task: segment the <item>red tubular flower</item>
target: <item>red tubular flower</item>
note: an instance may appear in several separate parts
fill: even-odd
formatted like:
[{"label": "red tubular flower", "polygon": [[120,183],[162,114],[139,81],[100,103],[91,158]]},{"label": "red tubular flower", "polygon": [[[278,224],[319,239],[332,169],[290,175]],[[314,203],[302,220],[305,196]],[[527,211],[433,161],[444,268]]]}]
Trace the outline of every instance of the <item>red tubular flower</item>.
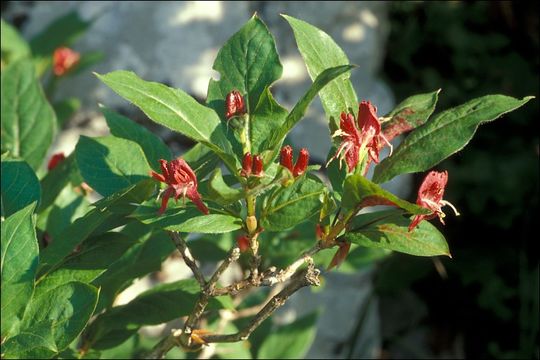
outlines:
[{"label": "red tubular flower", "polygon": [[63,152],[59,152],[59,153],[54,154],[50,159],[48,163],[47,168],[49,171],[53,169],[60,163],[65,160],[65,156]]},{"label": "red tubular flower", "polygon": [[309,162],[309,153],[307,149],[303,148],[300,151],[300,153],[294,168],[293,175],[295,177],[302,175],[306,170]]},{"label": "red tubular flower", "polygon": [[293,151],[291,145],[287,145],[283,147],[282,148],[280,152],[280,164],[284,167],[288,169],[292,174],[293,172]]},{"label": "red tubular flower", "polygon": [[339,242],[338,245],[339,247],[337,251],[332,259],[330,264],[327,269],[327,270],[331,270],[332,268],[340,266],[341,264],[346,258],[350,250],[351,243],[345,242]]},{"label": "red tubular flower", "polygon": [[80,59],[80,54],[72,49],[65,47],[60,47],[55,50],[53,54],[53,71],[56,76],[61,76],[65,74],[71,70],[78,63]]},{"label": "red tubular flower", "polygon": [[263,174],[263,164],[262,159],[259,155],[255,155],[253,158],[253,175],[256,176],[262,176]]},{"label": "red tubular flower", "polygon": [[431,219],[438,216],[440,221],[444,224],[443,219],[445,215],[441,210],[442,206],[447,205],[451,207],[457,216],[459,215],[458,211],[452,204],[447,201],[443,200],[444,191],[448,180],[448,175],[447,171],[442,172],[432,171],[427,174],[419,189],[416,204],[432,211],[433,213],[429,215],[416,215],[407,230],[412,231],[423,219]]},{"label": "red tubular flower", "polygon": [[390,146],[392,152],[392,146],[381,132],[381,125],[376,114],[376,107],[372,105],[369,101],[362,101],[359,105],[358,119],[357,124],[352,114],[341,113],[340,129],[333,134],[333,136],[341,136],[342,141],[335,155],[328,161],[327,165],[336,158],[340,156],[340,167],[342,159],[346,161],[348,168],[348,172],[352,172],[360,161],[363,159],[367,152],[369,156],[366,171],[371,161],[379,162],[379,152],[382,147],[381,144],[383,142]]},{"label": "red tubular flower", "polygon": [[162,204],[158,214],[162,214],[165,210],[170,197],[174,195],[176,201],[180,196],[189,198],[197,207],[201,212],[207,215],[209,211],[202,201],[201,197],[197,190],[198,185],[196,175],[186,162],[186,161],[180,158],[168,162],[162,159],[160,160],[162,175],[151,170],[150,174],[153,178],[168,185],[167,189],[163,192]]},{"label": "red tubular flower", "polygon": [[245,154],[243,158],[242,165],[241,176],[246,177],[250,176],[252,172],[252,166],[253,162],[251,152],[250,154],[249,152]]},{"label": "red tubular flower", "polygon": [[227,94],[225,103],[226,111],[226,116],[227,120],[231,119],[232,117],[241,115],[245,114],[245,107],[244,100],[242,96],[238,90],[234,90]]},{"label": "red tubular flower", "polygon": [[241,252],[244,252],[249,249],[250,245],[249,242],[249,238],[247,235],[244,235],[237,237],[237,244]]}]

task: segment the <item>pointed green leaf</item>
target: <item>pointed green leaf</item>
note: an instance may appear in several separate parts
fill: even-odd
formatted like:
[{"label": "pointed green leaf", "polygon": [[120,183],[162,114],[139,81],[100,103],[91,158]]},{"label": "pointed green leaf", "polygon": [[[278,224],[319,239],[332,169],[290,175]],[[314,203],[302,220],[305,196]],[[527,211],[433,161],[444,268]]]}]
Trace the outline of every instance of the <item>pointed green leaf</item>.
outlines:
[{"label": "pointed green leaf", "polygon": [[396,206],[403,209],[412,214],[427,214],[431,212],[429,210],[401,199],[389,192],[383,189],[378,185],[368,180],[360,174],[355,174],[346,178],[344,185],[342,200],[342,206],[350,210],[355,209],[359,210],[365,207],[379,205],[387,205]]},{"label": "pointed green leaf", "polygon": [[8,339],[3,345],[3,357],[10,358],[41,358],[45,353],[47,358],[62,351],[80,334],[93,313],[98,299],[98,291],[95,287],[78,282],[72,282],[61,286],[55,287],[32,298],[25,313],[20,332],[17,336]]},{"label": "pointed green leaf", "polygon": [[305,316],[287,325],[281,326],[273,330],[263,342],[257,354],[257,359],[299,359],[304,358],[315,338],[317,330],[316,325],[318,315],[316,312]]},{"label": "pointed green leaf", "polygon": [[30,48],[28,44],[24,39],[19,33],[15,27],[1,19],[0,21],[1,45],[2,60],[9,64],[9,63],[28,56],[30,55]]},{"label": "pointed green leaf", "polygon": [[1,103],[1,152],[9,151],[12,156],[23,158],[35,170],[39,168],[46,154],[56,132],[56,115],[47,100],[35,73],[34,67],[31,61],[26,58],[13,63],[1,72],[1,88],[2,92]]},{"label": "pointed green leaf", "polygon": [[34,289],[34,280],[37,268],[39,251],[35,229],[35,221],[32,215],[36,205],[35,202],[13,214],[3,221],[1,227],[1,281],[2,285],[1,298],[1,319],[2,339],[16,333],[27,304],[31,297]]},{"label": "pointed green leaf", "polygon": [[238,90],[244,97],[247,112],[252,113],[265,89],[281,77],[282,68],[273,38],[266,26],[258,16],[254,15],[246,24],[225,43],[218,53],[213,68],[220,73],[220,80],[210,80],[208,90],[207,103],[221,118],[225,120],[225,105],[224,101],[227,94],[234,89]]},{"label": "pointed green leaf", "polygon": [[[163,323],[190,314],[199,295],[200,289],[199,285],[193,278],[170,283],[158,285],[140,295],[126,305],[116,306],[102,314],[89,326],[87,337],[95,349],[104,349],[113,347],[124,341],[143,325],[154,325]],[[223,296],[210,299],[209,309],[231,308],[232,304],[230,297]]]},{"label": "pointed green leaf", "polygon": [[237,165],[231,155],[232,151],[222,126],[220,119],[214,111],[202,105],[182,90],[170,88],[160,83],[145,81],[132,72],[126,71],[116,71],[103,75],[96,74],[97,77],[114,91],[138,107],[151,119],[157,123],[183,134],[194,140],[202,143],[218,154],[230,168],[234,169]]},{"label": "pointed green leaf", "polygon": [[217,168],[214,173],[210,178],[208,185],[208,192],[212,200],[223,206],[233,203],[243,198],[245,193],[240,189],[230,187],[225,181],[221,173],[221,169]]},{"label": "pointed green leaf", "polygon": [[160,138],[142,126],[136,123],[130,119],[114,112],[108,108],[102,107],[100,108],[106,119],[107,123],[112,135],[116,137],[132,141],[138,144],[145,154],[148,164],[156,171],[160,173],[161,171],[159,162],[160,158],[168,161],[172,158],[170,151]]},{"label": "pointed green leaf", "polygon": [[382,125],[384,135],[390,140],[403,133],[414,129],[424,124],[433,112],[438,100],[440,89],[433,92],[415,95],[405,99],[392,110],[389,114],[385,116],[386,121]]},{"label": "pointed green leaf", "polygon": [[155,228],[180,232],[206,233],[211,234],[224,233],[240,229],[242,225],[241,219],[229,215],[217,214],[202,215],[199,210],[193,207],[181,208],[169,208],[162,215],[158,214],[158,208],[150,206],[140,206],[131,216],[146,224],[148,224]]},{"label": "pointed green leaf", "polygon": [[288,229],[294,226],[316,214],[320,210],[321,204],[321,195],[327,190],[324,185],[316,176],[308,175],[296,179],[295,183],[288,187],[282,187],[276,190],[270,197],[267,204],[263,208],[263,213],[261,219],[261,224],[264,229],[271,231],[279,231]]},{"label": "pointed green leaf", "polygon": [[[347,65],[350,63],[346,55],[330,36],[321,30],[303,21],[286,15],[282,15],[289,23],[293,30],[297,45],[306,65],[309,75],[313,81],[326,69],[343,65]],[[333,132],[339,128],[339,122],[341,111],[348,111],[357,114],[358,110],[358,103],[356,94],[349,79],[349,72],[334,80],[318,93],[327,116],[330,118],[330,129]]]},{"label": "pointed green leaf", "polygon": [[360,215],[364,224],[358,230],[347,232],[344,236],[345,239],[361,246],[373,248],[382,248],[418,256],[428,256],[445,255],[450,256],[448,245],[443,235],[431,224],[427,221],[422,221],[417,228],[410,232],[407,230],[412,220],[400,215],[388,216],[381,216],[381,213],[389,214],[389,212],[378,212]]},{"label": "pointed green leaf", "polygon": [[375,169],[373,180],[378,183],[385,182],[400,174],[426,171],[451,155],[464,148],[472,138],[479,125],[493,120],[504,114],[520,107],[534,97],[526,97],[521,100],[501,95],[487,95],[470,101],[464,104],[440,113],[423,126],[413,131],[395,151],[393,155],[383,160]]},{"label": "pointed green leaf", "polygon": [[12,159],[6,159],[1,161],[1,189],[2,215],[7,217],[35,202],[39,204],[41,196],[41,188],[38,180],[34,172],[25,161]]},{"label": "pointed green leaf", "polygon": [[107,196],[149,177],[150,166],[147,161],[144,153],[139,145],[132,141],[111,136],[96,138],[92,138],[81,136],[75,150],[77,163],[82,176],[87,184],[103,196]]},{"label": "pointed green leaf", "polygon": [[251,152],[254,154],[259,154],[265,150],[269,149],[274,150],[273,146],[268,145],[271,144],[278,144],[274,146],[279,146],[279,140],[283,140],[280,138],[274,142],[269,142],[269,138],[274,137],[275,132],[283,133],[282,127],[288,114],[288,111],[276,102],[272,95],[269,88],[266,88],[261,96],[256,108],[249,118],[250,123],[249,125],[251,144]]}]

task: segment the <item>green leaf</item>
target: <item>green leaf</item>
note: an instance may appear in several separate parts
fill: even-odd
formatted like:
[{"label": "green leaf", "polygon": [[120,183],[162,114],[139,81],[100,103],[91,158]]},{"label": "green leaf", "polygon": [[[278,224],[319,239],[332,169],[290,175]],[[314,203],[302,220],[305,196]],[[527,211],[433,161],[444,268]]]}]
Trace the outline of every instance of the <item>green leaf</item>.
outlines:
[{"label": "green leaf", "polygon": [[[381,248],[368,248],[359,246],[352,243],[350,251],[341,265],[333,270],[341,273],[350,274],[358,273],[358,271],[374,264],[378,261],[383,259],[392,254],[392,251]],[[329,265],[336,252],[337,248],[333,248],[325,249],[317,253],[313,258],[316,265],[325,268]]]},{"label": "green leaf", "polygon": [[69,226],[62,231],[58,236],[61,240],[53,242],[42,252],[39,271],[41,276],[48,272],[60,263],[63,258],[71,253],[76,246],[92,234],[97,228],[108,220],[118,217],[124,217],[136,208],[132,203],[136,204],[145,200],[149,195],[153,188],[151,180],[141,182],[122,191],[116,193],[93,204],[96,208],[88,212],[82,217],[77,219]]},{"label": "green leaf", "polygon": [[155,135],[142,126],[127,118],[114,112],[102,106],[101,110],[105,117],[111,132],[115,137],[121,138],[135,142],[141,147],[146,157],[148,164],[156,171],[161,173],[161,170],[159,162],[160,159],[164,159],[170,161],[172,157],[170,151],[160,138]]},{"label": "green leaf", "polygon": [[233,203],[243,198],[244,194],[242,190],[234,188],[232,188],[225,182],[221,173],[221,169],[217,168],[211,177],[208,186],[208,192],[212,200],[223,206]]},{"label": "green leaf", "polygon": [[98,290],[92,286],[78,282],[72,282],[51,289],[42,293],[31,300],[25,313],[20,332],[17,336],[8,339],[3,345],[3,358],[36,358],[49,357],[62,351],[80,334],[93,313],[98,297]]},{"label": "green leaf", "polygon": [[7,64],[17,60],[31,55],[29,45],[19,33],[16,28],[8,23],[2,19],[0,20],[1,38],[1,46],[2,60],[5,59]]},{"label": "green leaf", "polygon": [[266,230],[273,231],[281,231],[292,227],[309,218],[318,212],[321,206],[321,195],[327,190],[324,185],[316,176],[308,175],[296,179],[295,183],[288,187],[283,187],[278,189],[272,194],[270,199],[263,209],[261,224]]},{"label": "green leaf", "polygon": [[232,151],[219,118],[213,110],[202,105],[182,90],[170,88],[162,84],[143,80],[131,71],[115,71],[104,75],[95,74],[97,77],[114,91],[138,107],[151,119],[157,123],[183,134],[194,140],[202,143],[218,154],[231,169],[236,168],[236,162],[231,155]]},{"label": "green leaf", "polygon": [[303,97],[301,98],[288,115],[283,125],[272,132],[266,148],[273,149],[276,154],[278,150],[276,149],[290,131],[303,117],[309,105],[318,93],[322,92],[325,86],[331,84],[331,81],[337,78],[341,75],[350,71],[355,65],[343,65],[326,69],[319,74],[317,76],[313,83]]},{"label": "green leaf", "polygon": [[378,185],[368,180],[359,174],[349,176],[345,181],[342,202],[342,206],[347,209],[354,209],[358,210],[365,207],[379,205],[385,205],[396,206],[405,210],[412,214],[430,214],[429,210],[401,199],[389,192],[383,189]]},{"label": "green leaf", "polygon": [[415,95],[405,99],[398,105],[384,118],[389,119],[382,124],[383,132],[387,139],[390,140],[404,132],[412,130],[424,124],[433,112],[438,100],[440,89],[433,92]]},{"label": "green leaf", "polygon": [[86,283],[90,283],[107,271],[110,266],[123,255],[126,251],[133,243],[128,237],[120,233],[109,232],[96,237],[87,239],[82,245],[80,250],[67,258],[60,267],[43,278],[39,284],[38,290],[42,291],[74,281]]},{"label": "green leaf", "polygon": [[41,196],[41,188],[38,180],[34,172],[25,161],[12,159],[7,159],[1,161],[1,191],[2,215],[7,217],[35,202],[39,203]]},{"label": "green leaf", "polygon": [[182,155],[182,157],[190,166],[196,174],[198,179],[201,180],[213,171],[219,164],[219,158],[210,149],[205,146],[201,144],[196,144],[192,148]]},{"label": "green leaf", "polygon": [[19,323],[23,317],[24,310],[34,291],[34,278],[37,270],[39,250],[35,230],[35,221],[32,215],[36,205],[32,203],[8,217],[5,221],[2,221],[1,232],[1,281],[2,285],[1,298],[1,320],[2,338],[8,337],[17,331]]},{"label": "green leaf", "polygon": [[92,138],[81,136],[75,150],[77,163],[82,176],[89,186],[94,189],[103,196],[107,196],[149,177],[150,167],[140,146],[135,142],[111,136],[96,138]]},{"label": "green leaf", "polygon": [[[262,94],[258,103],[254,111],[249,117],[250,125],[251,152],[254,154],[259,154],[265,150],[269,149],[274,150],[273,146],[269,146],[268,140],[276,132],[282,133],[281,129],[289,112],[275,101],[269,88],[266,88]],[[274,146],[279,146],[279,141],[274,143]]]},{"label": "green leaf", "polygon": [[41,32],[31,39],[30,44],[37,66],[38,74],[42,74],[52,62],[52,55],[55,49],[62,46],[70,46],[84,33],[91,23],[80,18],[77,11],[72,11],[56,19],[51,23]]},{"label": "green leaf", "polygon": [[241,219],[229,215],[217,214],[201,215],[200,211],[194,207],[180,208],[170,208],[160,215],[158,213],[158,208],[149,206],[140,206],[131,216],[146,224],[148,224],[155,228],[180,232],[206,233],[211,234],[224,233],[240,229],[242,225]]},{"label": "green leaf", "polygon": [[1,73],[1,88],[2,92],[1,103],[1,132],[2,152],[9,151],[12,156],[24,158],[34,170],[38,169],[44,158],[56,132],[56,116],[51,106],[47,101],[40,84],[36,77],[33,64],[29,59],[23,59],[11,64]]},{"label": "green leaf", "polygon": [[[427,221],[422,221],[417,228],[410,232],[408,230],[411,220],[400,215],[388,216],[381,216],[380,212],[366,214],[360,215],[365,225],[358,230],[345,233],[344,237],[345,239],[361,246],[376,248],[382,248],[409,254],[419,256],[428,256],[445,255],[450,256],[448,245],[443,235],[431,224]],[[382,215],[392,214],[391,213],[382,211]]]},{"label": "green leaf", "polygon": [[71,153],[65,160],[61,162],[53,169],[48,171],[41,181],[41,187],[43,190],[42,200],[37,212],[41,212],[46,209],[51,205],[52,205],[57,197],[62,191],[71,181],[76,182],[75,179],[80,176],[75,159],[75,154]]},{"label": "green leaf", "polygon": [[316,325],[318,315],[316,312],[305,316],[288,325],[279,327],[270,333],[268,337],[263,342],[257,354],[257,359],[299,359],[305,356],[315,338],[317,330]]},{"label": "green leaf", "polygon": [[49,236],[52,241],[58,240],[63,230],[72,224],[74,220],[85,215],[90,209],[89,201],[82,195],[71,187],[65,187],[58,197],[48,213],[47,217],[46,230]]},{"label": "green leaf", "polygon": [[[286,15],[282,15],[289,23],[293,30],[298,47],[306,65],[310,77],[313,81],[324,71],[330,68],[349,64],[349,60],[344,52],[334,41],[329,35],[317,28],[303,21]],[[339,78],[335,79],[323,89],[319,93],[323,107],[327,115],[330,119],[330,128],[332,132],[336,131],[339,127],[339,121],[341,112],[346,111],[352,112],[356,115],[358,111],[358,103],[356,95],[349,78],[349,72]]]},{"label": "green leaf", "polygon": [[110,306],[118,293],[130,285],[133,280],[152,272],[160,270],[162,262],[176,249],[171,240],[163,231],[157,231],[151,232],[150,227],[134,220],[127,224],[121,233],[129,238],[133,244],[123,255],[118,257],[116,261],[110,263],[106,271],[93,281],[93,285],[101,288],[100,297],[96,311],[100,311],[104,308]]},{"label": "green leaf", "polygon": [[[127,304],[114,307],[99,316],[88,329],[87,334],[89,340],[95,349],[106,349],[117,345],[124,341],[143,325],[157,325],[190,314],[199,295],[200,289],[199,285],[193,278],[170,283],[158,285],[143,293]],[[208,309],[232,308],[232,303],[230,297],[221,296],[210,300]]]},{"label": "green leaf", "polygon": [[375,169],[373,180],[378,183],[385,182],[400,174],[425,171],[431,168],[446,158],[464,148],[471,139],[479,125],[493,120],[504,114],[520,107],[534,97],[526,97],[521,100],[502,95],[487,95],[470,101],[464,104],[440,113],[423,126],[412,132],[394,152],[393,155],[383,160]]},{"label": "green leaf", "polygon": [[207,104],[223,119],[225,119],[225,105],[224,101],[227,94],[234,89],[238,90],[244,97],[247,112],[252,113],[265,89],[281,77],[282,68],[273,37],[258,16],[254,15],[243,27],[228,40],[220,50],[212,68],[221,74],[219,82],[211,78],[208,89]]}]

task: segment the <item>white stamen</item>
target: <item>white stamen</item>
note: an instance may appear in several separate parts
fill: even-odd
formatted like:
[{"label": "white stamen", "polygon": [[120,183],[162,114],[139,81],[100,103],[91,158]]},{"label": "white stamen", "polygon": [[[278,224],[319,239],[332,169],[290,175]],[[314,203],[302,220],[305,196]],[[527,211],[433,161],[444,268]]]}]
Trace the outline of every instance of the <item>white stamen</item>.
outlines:
[{"label": "white stamen", "polygon": [[384,141],[390,148],[390,152],[388,156],[390,157],[392,155],[393,151],[393,146],[387,139],[383,134],[380,134],[380,135]]},{"label": "white stamen", "polygon": [[443,206],[445,205],[449,205],[447,206],[451,207],[454,212],[456,216],[460,216],[460,214],[454,205],[449,202],[445,200],[441,200],[440,202]]}]

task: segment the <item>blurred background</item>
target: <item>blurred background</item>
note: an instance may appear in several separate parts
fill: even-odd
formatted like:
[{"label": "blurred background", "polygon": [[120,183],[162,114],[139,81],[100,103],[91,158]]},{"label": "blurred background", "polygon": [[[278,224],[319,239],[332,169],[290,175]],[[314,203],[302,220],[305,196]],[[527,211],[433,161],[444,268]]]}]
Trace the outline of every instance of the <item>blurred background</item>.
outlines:
[{"label": "blurred background", "polygon": [[[376,262],[350,264],[336,272],[324,273],[325,285],[321,292],[299,292],[273,321],[286,322],[319,307],[324,309],[317,323],[317,336],[306,357],[349,358],[539,358],[539,270],[537,236],[539,177],[539,18],[538,5],[531,2],[287,2],[283,1],[223,2],[10,2],[2,2],[2,18],[17,27],[26,39],[32,38],[60,16],[74,10],[82,18],[93,22],[72,47],[79,52],[101,52],[101,61],[59,83],[55,96],[80,98],[80,108],[63,123],[63,129],[50,153],[73,151],[79,135],[100,136],[109,132],[96,104],[102,103],[145,125],[162,137],[178,156],[192,145],[188,140],[146,120],[144,115],[99,83],[90,71],[103,73],[119,69],[133,70],[144,79],[162,82],[183,89],[204,102],[209,78],[215,76],[211,66],[221,45],[256,11],[274,34],[284,69],[283,78],[272,88],[279,102],[290,109],[311,83],[289,27],[279,14],[285,13],[306,21],[329,33],[358,67],[351,76],[359,98],[374,101],[382,115],[408,96],[442,88],[436,111],[459,105],[477,96],[499,93],[516,97],[535,95],[536,100],[494,122],[481,127],[467,148],[436,167],[450,172],[446,198],[458,208],[462,217],[447,216],[446,226],[440,228],[449,242],[453,258],[424,258],[395,254]],[[308,146],[314,161],[323,164],[330,146],[326,121],[321,105],[316,101],[289,139],[296,147]],[[188,274],[176,257],[165,262],[161,273],[135,283],[118,303],[125,303],[159,279],[170,282]],[[392,191],[414,202],[422,175],[401,177],[389,185]],[[142,339],[160,335],[164,327],[151,327],[141,332]]]}]

